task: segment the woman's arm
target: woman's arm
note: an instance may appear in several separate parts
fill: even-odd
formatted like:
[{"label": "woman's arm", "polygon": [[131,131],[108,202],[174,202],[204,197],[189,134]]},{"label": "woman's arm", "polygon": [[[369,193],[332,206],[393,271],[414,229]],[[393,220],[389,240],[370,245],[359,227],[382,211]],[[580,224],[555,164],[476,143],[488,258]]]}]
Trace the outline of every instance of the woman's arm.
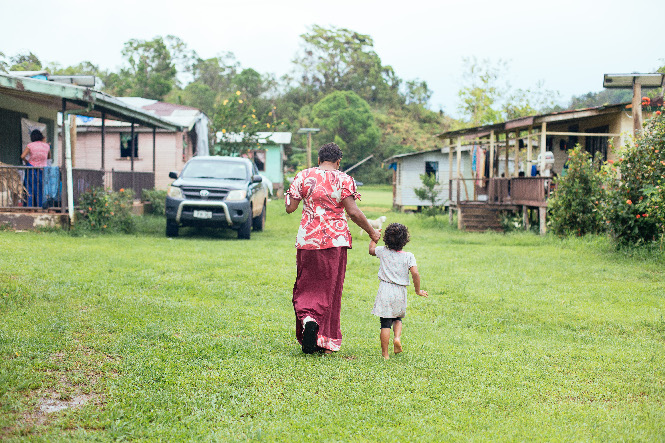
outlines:
[{"label": "woman's arm", "polygon": [[428,297],[428,295],[427,291],[421,290],[420,287],[420,277],[417,268],[417,266],[411,266],[410,271],[412,276],[414,287],[416,294],[424,297]]},{"label": "woman's arm", "polygon": [[345,209],[351,220],[366,232],[368,233],[370,237],[373,241],[378,242],[380,238],[380,232],[372,227],[369,223],[363,212],[359,209],[355,201],[355,198],[351,195],[342,200],[342,203]]},{"label": "woman's arm", "polygon": [[27,156],[30,152],[30,150],[27,146],[22,153],[20,157],[21,159],[25,161]]},{"label": "woman's arm", "polygon": [[301,200],[300,199],[296,199],[291,197],[290,194],[286,193],[285,196],[285,207],[286,213],[290,214],[291,213],[295,211],[298,207]]}]

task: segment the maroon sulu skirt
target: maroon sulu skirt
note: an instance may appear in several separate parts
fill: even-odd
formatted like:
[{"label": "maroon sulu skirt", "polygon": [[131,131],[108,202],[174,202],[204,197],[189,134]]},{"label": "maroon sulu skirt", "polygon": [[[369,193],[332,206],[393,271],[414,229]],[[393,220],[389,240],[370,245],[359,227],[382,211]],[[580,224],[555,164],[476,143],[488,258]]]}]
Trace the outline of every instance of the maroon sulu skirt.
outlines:
[{"label": "maroon sulu skirt", "polygon": [[293,290],[293,303],[296,319],[296,338],[302,345],[303,331],[302,320],[308,316],[314,318],[319,325],[317,343],[319,347],[333,351],[338,351],[341,345],[342,337],[340,322],[341,301],[347,261],[347,247],[336,247],[332,248],[313,250],[297,249],[297,276]]}]

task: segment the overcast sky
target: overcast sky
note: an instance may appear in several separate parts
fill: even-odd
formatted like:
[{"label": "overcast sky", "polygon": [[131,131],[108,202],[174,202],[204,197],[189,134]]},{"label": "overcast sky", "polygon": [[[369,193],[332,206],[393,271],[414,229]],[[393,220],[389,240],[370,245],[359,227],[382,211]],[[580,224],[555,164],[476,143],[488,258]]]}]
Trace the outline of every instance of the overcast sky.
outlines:
[{"label": "overcast sky", "polygon": [[384,65],[391,65],[402,79],[423,79],[434,92],[430,108],[457,115],[457,92],[462,84],[464,57],[510,60],[510,83],[517,88],[530,88],[543,80],[545,88],[560,92],[563,102],[567,102],[571,96],[601,90],[603,73],[650,72],[665,64],[663,18],[665,11],[665,0],[616,1],[562,0],[551,2],[511,0],[452,1],[394,0],[371,1],[355,0],[317,1],[283,0],[228,1],[116,0],[112,2],[35,0],[25,3],[1,0],[4,19],[0,30],[0,51],[9,56],[32,50],[42,61],[71,65],[87,60],[104,68],[116,69],[122,65],[122,44],[131,38],[150,39],[156,36],[177,35],[204,59],[231,50],[242,65],[281,76],[292,69],[292,61],[299,48],[301,35],[313,25],[344,27],[371,36]]}]

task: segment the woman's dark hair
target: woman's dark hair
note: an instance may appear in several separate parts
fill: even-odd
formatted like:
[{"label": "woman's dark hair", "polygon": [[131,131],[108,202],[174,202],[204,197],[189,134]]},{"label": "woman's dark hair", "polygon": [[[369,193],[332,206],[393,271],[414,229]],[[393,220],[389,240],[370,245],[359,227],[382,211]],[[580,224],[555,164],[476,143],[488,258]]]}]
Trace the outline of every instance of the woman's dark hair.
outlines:
[{"label": "woman's dark hair", "polygon": [[392,250],[399,251],[408,243],[410,239],[409,232],[407,227],[401,224],[397,223],[391,223],[385,230],[383,234],[383,239],[386,246],[387,247]]},{"label": "woman's dark hair", "polygon": [[330,162],[334,163],[341,159],[343,155],[340,147],[335,143],[327,143],[320,148],[318,152],[318,158],[320,162]]},{"label": "woman's dark hair", "polygon": [[30,134],[30,138],[32,142],[45,140],[44,139],[44,136],[40,130],[36,129],[34,129]]}]

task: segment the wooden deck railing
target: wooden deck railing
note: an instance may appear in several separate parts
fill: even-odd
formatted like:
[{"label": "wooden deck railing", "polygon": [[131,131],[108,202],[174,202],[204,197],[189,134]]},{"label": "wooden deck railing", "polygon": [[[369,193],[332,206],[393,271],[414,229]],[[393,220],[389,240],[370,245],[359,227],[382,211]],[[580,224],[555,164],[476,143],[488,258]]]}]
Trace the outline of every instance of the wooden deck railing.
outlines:
[{"label": "wooden deck railing", "polygon": [[[517,177],[513,178],[469,179],[455,179],[449,181],[449,198],[453,204],[469,202],[480,202],[490,205],[508,205],[545,206],[548,197],[554,189],[552,177]],[[456,189],[456,199],[452,202],[452,195],[453,185]]]}]

